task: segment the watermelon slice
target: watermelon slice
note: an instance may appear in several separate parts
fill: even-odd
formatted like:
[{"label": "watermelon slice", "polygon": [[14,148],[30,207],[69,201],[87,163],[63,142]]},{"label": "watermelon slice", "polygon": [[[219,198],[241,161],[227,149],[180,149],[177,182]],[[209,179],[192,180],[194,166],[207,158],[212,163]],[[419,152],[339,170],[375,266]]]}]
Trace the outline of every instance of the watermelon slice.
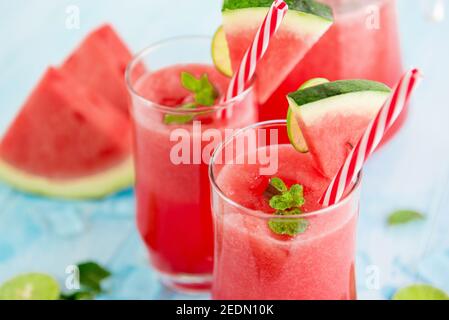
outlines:
[{"label": "watermelon slice", "polygon": [[104,25],[90,33],[79,47],[70,55],[61,67],[63,71],[68,73],[80,82],[100,94],[105,98],[113,105],[124,113],[128,115],[128,97],[124,77],[125,70],[132,56],[129,50],[110,25]]},{"label": "watermelon slice", "polygon": [[318,168],[325,176],[332,178],[338,171],[348,154],[361,137],[371,121],[376,115],[389,96],[391,91],[385,84],[364,80],[349,80],[330,82],[325,82],[321,80],[315,81],[316,85],[310,82],[301,89],[288,95],[290,110],[287,120],[290,140],[297,150],[304,152],[310,152],[315,158]]},{"label": "watermelon slice", "polygon": [[[287,0],[289,10],[281,26],[271,42],[266,54],[258,64],[256,72],[256,88],[260,103],[263,104],[272,94],[308,51],[332,25],[332,12],[330,7],[312,0]],[[245,52],[249,47],[273,0],[225,0],[222,8],[223,25],[228,43],[232,67],[234,71],[238,68]]]},{"label": "watermelon slice", "polygon": [[0,178],[21,190],[57,197],[74,198],[100,197],[130,185],[133,181],[133,168],[130,153],[130,124],[128,118],[102,97],[75,81],[66,73],[50,67],[24,105],[0,143]]}]

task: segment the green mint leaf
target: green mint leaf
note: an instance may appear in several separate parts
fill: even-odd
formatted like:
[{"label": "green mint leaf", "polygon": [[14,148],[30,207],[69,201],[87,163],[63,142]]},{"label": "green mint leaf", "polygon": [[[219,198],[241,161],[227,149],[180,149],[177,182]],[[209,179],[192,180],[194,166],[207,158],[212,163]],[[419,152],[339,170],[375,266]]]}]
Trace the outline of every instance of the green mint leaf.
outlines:
[{"label": "green mint leaf", "polygon": [[[305,201],[303,194],[303,186],[296,184],[291,187],[289,191],[283,191],[283,193],[279,195],[276,195],[271,198],[269,202],[270,205],[273,209],[281,211],[294,208],[296,207],[300,207],[304,205]],[[276,179],[276,183],[280,183]],[[282,182],[283,184],[282,180],[278,179]],[[278,185],[282,188],[284,187]]]},{"label": "green mint leaf", "polygon": [[270,199],[269,204],[272,208],[279,211],[283,211],[292,208],[293,200],[292,194],[288,192],[283,194],[274,196]]},{"label": "green mint leaf", "polygon": [[202,85],[200,80],[196,79],[195,76],[187,72],[181,72],[181,83],[184,88],[194,93],[195,93],[202,89],[201,88]]},{"label": "green mint leaf", "polygon": [[210,106],[214,105],[215,101],[218,96],[218,93],[215,88],[209,80],[207,74],[203,74],[198,80],[195,76],[187,72],[181,72],[181,80],[182,86],[193,93],[194,95],[196,105],[205,106]]},{"label": "green mint leaf", "polygon": [[[195,115],[194,114],[188,115],[167,114],[164,117],[163,122],[168,125],[173,124],[185,124],[190,122],[194,119]],[[197,105],[194,103],[189,103],[180,107],[179,109],[192,109],[196,108]]]},{"label": "green mint leaf", "polygon": [[108,270],[98,264],[94,262],[86,262],[78,265],[79,271],[80,284],[87,290],[91,291],[95,293],[102,293],[101,283],[104,279],[108,278],[111,274]]},{"label": "green mint leaf", "polygon": [[390,214],[387,221],[390,226],[406,224],[415,221],[420,220],[424,220],[425,216],[422,214],[416,211],[412,210],[399,210]]},{"label": "green mint leaf", "polygon": [[395,300],[449,300],[449,296],[443,291],[437,288],[424,284],[415,284],[399,289],[394,295],[392,299]]},{"label": "green mint leaf", "polygon": [[288,189],[285,183],[281,179],[277,177],[274,177],[270,179],[269,185],[273,187],[278,191],[281,193],[284,193],[288,191]]},{"label": "green mint leaf", "polygon": [[[285,183],[280,178],[274,177],[270,181],[268,186],[264,193],[265,195],[274,194],[269,200],[269,204],[273,209],[277,210],[275,215],[282,216],[290,216],[303,214],[300,208],[305,202],[302,186],[298,184],[292,185],[290,189],[288,189]],[[301,218],[273,218],[268,221],[268,226],[273,233],[281,235],[295,236],[306,231],[309,225],[309,221]]]},{"label": "green mint leaf", "polygon": [[63,293],[60,295],[60,299],[65,300],[91,300],[95,298],[99,294],[103,292],[102,285],[101,287],[102,281],[109,277],[111,274],[109,271],[100,265],[94,262],[86,262],[78,264],[79,274],[79,280],[81,285],[81,289],[67,293]]},{"label": "green mint leaf", "polygon": [[305,201],[303,191],[303,186],[299,185],[300,184],[296,184],[292,186],[291,185],[290,191],[289,191],[292,196],[292,202],[293,200],[292,207],[300,207],[304,205],[305,203]]},{"label": "green mint leaf", "polygon": [[[309,225],[309,221],[305,219],[299,218],[274,218],[269,220],[268,225],[271,231],[278,235],[282,235],[295,236],[299,234],[304,233],[307,229]],[[298,215],[302,213],[300,209],[296,208],[289,212],[277,212],[277,215]]]},{"label": "green mint leaf", "polygon": [[195,92],[195,100],[198,105],[207,106],[213,106],[218,95],[217,91],[209,80],[207,74],[203,74],[200,79],[200,89]]},{"label": "green mint leaf", "polygon": [[274,177],[272,178],[271,178],[264,192],[264,197],[268,199],[268,201],[274,196],[280,195],[288,191],[288,189],[284,182],[280,178]]},{"label": "green mint leaf", "polygon": [[[213,106],[218,95],[217,91],[209,80],[207,74],[203,74],[198,80],[195,76],[187,72],[181,72],[181,82],[182,86],[193,93],[195,102],[186,104],[180,107],[180,109],[191,109],[195,108],[199,106]],[[163,122],[168,125],[173,124],[185,124],[191,122],[195,118],[196,114],[184,115],[180,115],[166,114],[164,117]]]},{"label": "green mint leaf", "polygon": [[195,94],[195,101],[199,104],[197,105],[206,106],[213,106],[215,102],[215,97],[211,91],[207,90],[202,90]]},{"label": "green mint leaf", "polygon": [[299,208],[294,208],[294,209],[287,211],[282,212],[282,215],[299,215],[303,213],[303,211]]}]

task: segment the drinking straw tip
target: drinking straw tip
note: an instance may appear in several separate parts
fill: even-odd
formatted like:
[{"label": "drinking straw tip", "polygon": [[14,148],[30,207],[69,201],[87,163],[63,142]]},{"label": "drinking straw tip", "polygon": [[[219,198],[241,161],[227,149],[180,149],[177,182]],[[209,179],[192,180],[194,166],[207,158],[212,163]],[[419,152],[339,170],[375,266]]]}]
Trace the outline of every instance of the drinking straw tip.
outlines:
[{"label": "drinking straw tip", "polygon": [[412,72],[415,77],[422,77],[423,75],[421,71],[422,70],[417,69],[419,68],[414,68],[413,67]]},{"label": "drinking straw tip", "polygon": [[421,70],[417,68],[415,68],[411,70],[412,76],[415,80],[415,88],[419,86],[420,85],[422,80],[423,80],[424,76]]},{"label": "drinking straw tip", "polygon": [[287,2],[286,4],[283,0],[276,0],[275,3],[275,7],[280,10],[283,10],[288,8]]}]

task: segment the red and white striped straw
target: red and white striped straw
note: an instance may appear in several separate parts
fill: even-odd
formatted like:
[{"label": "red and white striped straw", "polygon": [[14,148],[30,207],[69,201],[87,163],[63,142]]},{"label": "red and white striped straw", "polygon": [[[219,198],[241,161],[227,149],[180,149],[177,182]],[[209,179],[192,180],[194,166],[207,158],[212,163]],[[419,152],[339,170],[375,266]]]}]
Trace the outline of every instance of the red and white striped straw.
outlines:
[{"label": "red and white striped straw", "polygon": [[[221,102],[225,103],[231,99],[238,96],[245,91],[255,73],[257,64],[267,51],[270,40],[280,27],[282,21],[288,10],[288,5],[282,0],[275,0],[269,10],[262,24],[259,28],[251,45],[246,52],[240,64],[239,68],[231,80],[228,89]],[[232,107],[227,110],[223,110],[227,117],[232,116]]]},{"label": "red and white striped straw", "polygon": [[325,207],[330,206],[339,202],[345,193],[348,187],[350,187],[357,178],[364,164],[368,158],[375,150],[381,141],[384,135],[391,127],[407,104],[410,97],[418,81],[420,74],[417,69],[413,69],[404,75],[389,98],[369,125],[364,134],[355,147],[350,153],[342,166],[319,201]]}]

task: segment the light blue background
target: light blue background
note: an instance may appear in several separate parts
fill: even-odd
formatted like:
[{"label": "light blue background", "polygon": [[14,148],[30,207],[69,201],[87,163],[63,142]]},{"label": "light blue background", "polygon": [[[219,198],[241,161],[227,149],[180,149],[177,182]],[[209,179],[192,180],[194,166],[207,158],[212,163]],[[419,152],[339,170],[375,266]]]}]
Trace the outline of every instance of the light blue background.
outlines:
[{"label": "light blue background", "polygon": [[[359,297],[365,299],[389,299],[396,288],[415,281],[431,283],[449,291],[449,88],[447,79],[449,70],[449,18],[440,23],[431,22],[424,14],[433,1],[401,0],[399,4],[402,42],[406,67],[419,66],[426,76],[414,98],[409,119],[397,138],[372,157],[366,168],[359,231],[357,266]],[[159,286],[147,261],[146,252],[135,229],[133,191],[129,190],[102,201],[90,202],[63,202],[25,195],[12,190],[7,186],[0,183],[0,282],[20,272],[39,271],[54,274],[64,283],[66,265],[90,259],[106,264],[114,273],[108,283],[109,293],[102,298],[140,299],[183,298]],[[58,64],[92,28],[107,20],[113,24],[134,51],[138,50],[153,42],[172,36],[195,34],[211,34],[220,23],[220,0],[174,0],[170,1],[142,0],[53,1],[49,0],[0,0],[0,134],[5,130],[29,92],[49,64]],[[400,208],[410,208],[422,211],[428,217],[424,222],[396,228],[387,227],[385,221],[390,211]],[[81,24],[79,30],[68,30],[65,25],[68,5],[76,5],[80,10]],[[369,276],[378,271],[379,289]]]}]

